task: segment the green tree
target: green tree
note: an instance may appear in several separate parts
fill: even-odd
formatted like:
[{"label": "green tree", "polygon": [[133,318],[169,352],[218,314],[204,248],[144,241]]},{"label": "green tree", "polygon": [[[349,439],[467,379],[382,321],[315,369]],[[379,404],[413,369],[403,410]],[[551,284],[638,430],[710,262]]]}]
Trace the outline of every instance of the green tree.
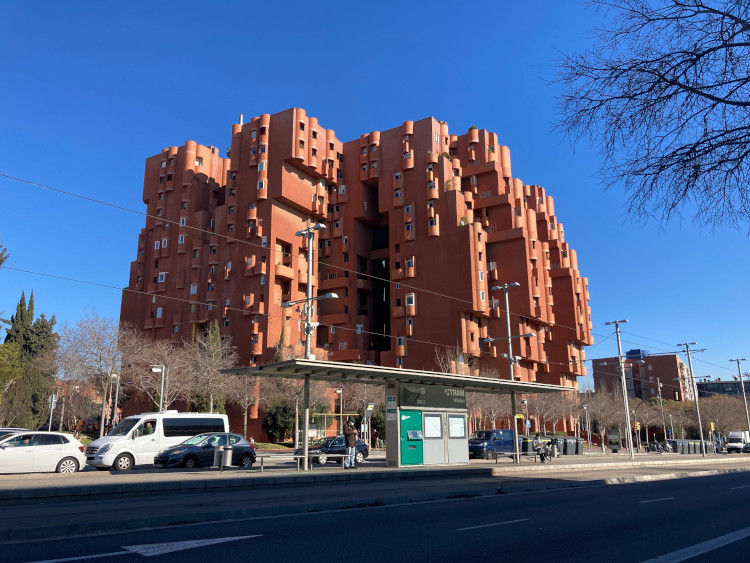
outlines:
[{"label": "green tree", "polygon": [[15,342],[22,348],[24,348],[33,323],[34,309],[34,297],[32,292],[27,306],[27,304],[24,291],[17,306],[15,315],[11,316],[9,328],[6,329],[6,334],[5,343]]},{"label": "green tree", "polygon": [[274,442],[283,441],[286,436],[293,432],[295,419],[294,412],[290,407],[284,404],[277,404],[272,406],[266,411],[266,415],[262,423],[262,429]]},{"label": "green tree", "polygon": [[23,373],[23,364],[21,360],[21,354],[20,347],[15,343],[7,343],[0,345],[0,405],[2,405],[3,397],[10,387]]},{"label": "green tree", "polygon": [[9,255],[7,251],[7,247],[3,245],[0,245],[0,268],[9,257]]}]

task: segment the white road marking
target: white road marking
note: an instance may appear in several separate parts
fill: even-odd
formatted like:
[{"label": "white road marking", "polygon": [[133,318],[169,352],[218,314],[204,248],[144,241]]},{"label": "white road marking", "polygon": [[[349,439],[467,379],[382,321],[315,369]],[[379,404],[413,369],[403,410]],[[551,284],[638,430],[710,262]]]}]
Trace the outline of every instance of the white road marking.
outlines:
[{"label": "white road marking", "polygon": [[135,553],[148,557],[206,546],[258,537],[261,535],[250,535],[248,536],[241,536],[181,541],[152,544],[147,544],[127,546],[122,546],[125,551],[89,555],[40,561],[34,563],[59,563],[71,561],[77,561],[109,557],[123,555],[129,555]]},{"label": "white road marking", "polygon": [[640,504],[665,501],[670,500],[674,500],[674,497],[666,497],[664,498],[647,500],[643,501],[640,501]]},{"label": "white road marking", "polygon": [[676,563],[684,561],[737,541],[744,539],[750,536],[750,527],[749,527],[692,546],[654,558],[643,563]]},{"label": "white road marking", "polygon": [[520,519],[502,522],[491,523],[489,524],[467,527],[456,529],[456,531],[462,531],[471,530],[490,527],[503,525],[522,522],[528,521],[530,519],[524,518],[525,519]]}]

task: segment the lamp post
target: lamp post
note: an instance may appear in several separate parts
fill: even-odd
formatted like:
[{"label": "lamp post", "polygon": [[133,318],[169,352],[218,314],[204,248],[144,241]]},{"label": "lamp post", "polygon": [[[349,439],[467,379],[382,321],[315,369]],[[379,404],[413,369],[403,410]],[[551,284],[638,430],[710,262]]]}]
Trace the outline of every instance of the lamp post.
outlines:
[{"label": "lamp post", "polygon": [[339,394],[340,398],[340,411],[339,420],[340,426],[339,431],[340,429],[340,434],[343,434],[343,389],[339,388],[341,389],[336,389],[336,393]]},{"label": "lamp post", "polygon": [[746,361],[746,358],[738,358],[736,359],[731,359],[728,361],[733,361],[737,363],[739,382],[742,390],[743,400],[744,407],[746,415],[746,419],[748,427],[748,431],[750,431],[750,414],[748,414],[747,399],[744,384],[743,377],[741,370],[740,361]]},{"label": "lamp post", "polygon": [[677,346],[684,346],[685,350],[684,350],[687,355],[688,361],[688,366],[695,403],[696,412],[698,421],[700,439],[702,456],[706,458],[706,452],[702,427],[699,405],[697,387],[694,376],[690,352],[690,345],[697,345],[697,342],[687,342],[685,343],[678,343]]},{"label": "lamp post", "polygon": [[[328,298],[337,298],[336,294],[330,293],[314,298],[312,292],[314,232],[326,229],[322,223],[317,223],[304,229],[297,231],[294,235],[304,237],[307,242],[307,273],[306,298],[302,300],[286,302],[281,305],[284,309],[300,303],[304,303],[303,313],[305,317],[304,327],[305,339],[305,359],[311,359],[311,336],[317,324],[310,321],[313,315],[313,301]],[[303,449],[304,471],[309,471],[308,459],[309,409],[309,392],[310,376],[307,372],[304,376],[304,393]]]},{"label": "lamp post", "polygon": [[120,379],[120,374],[112,374],[113,377],[116,377],[117,381],[113,406],[112,423],[113,428],[116,425],[117,405],[119,399]]},{"label": "lamp post", "polygon": [[[159,400],[159,408],[158,412],[162,412],[163,401],[164,387],[166,367],[163,365],[152,365],[150,370],[154,373],[161,373],[161,382]],[[211,411],[213,406],[211,405]]]},{"label": "lamp post", "polygon": [[525,429],[526,427],[526,432],[528,433],[530,428],[530,424],[528,412],[528,401],[525,399],[522,400],[524,407],[525,412],[524,425]]},{"label": "lamp post", "polygon": [[585,414],[586,419],[587,437],[588,449],[591,450],[591,433],[590,422],[589,413],[586,405],[583,406],[583,407]]},{"label": "lamp post", "polygon": [[663,406],[662,395],[661,388],[662,390],[662,385],[659,378],[657,376],[657,384],[658,394],[660,405],[661,414],[663,423],[663,430],[665,442],[667,439],[666,426],[665,422],[665,418]]},{"label": "lamp post", "polygon": [[628,405],[627,389],[624,370],[619,325],[622,323],[628,323],[627,319],[617,320],[605,323],[605,325],[614,325],[616,333],[618,349],[618,362],[620,374],[624,408],[625,415],[627,443],[630,454],[630,459],[633,460],[634,456],[632,435]]},{"label": "lamp post", "polygon": [[[501,285],[493,286],[491,288],[492,291],[503,289],[504,297],[506,320],[506,324],[508,343],[509,379],[514,382],[513,367],[515,361],[512,354],[511,333],[510,317],[508,291],[509,287],[517,287],[521,285],[517,282],[512,282]],[[515,391],[512,390],[510,394],[511,398],[511,405],[513,425],[513,438],[514,442],[513,451],[514,454],[513,459],[515,463],[520,463],[520,454],[518,446],[518,436],[516,418],[516,408]]]}]

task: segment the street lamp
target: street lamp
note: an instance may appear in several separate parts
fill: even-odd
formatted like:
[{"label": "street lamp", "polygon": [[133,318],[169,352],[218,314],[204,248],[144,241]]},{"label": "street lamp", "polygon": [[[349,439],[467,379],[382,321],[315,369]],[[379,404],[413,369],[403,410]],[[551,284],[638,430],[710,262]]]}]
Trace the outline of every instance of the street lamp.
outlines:
[{"label": "street lamp", "polygon": [[667,437],[665,419],[662,397],[662,385],[659,378],[657,376],[657,383],[658,395],[660,404],[660,408],[662,417],[664,437],[665,441],[667,440]]},{"label": "street lamp", "polygon": [[586,419],[587,437],[588,446],[589,452],[591,449],[591,432],[589,414],[586,404],[583,407],[585,414]]},{"label": "street lamp", "polygon": [[[303,300],[284,302],[281,307],[287,308],[300,303],[304,303],[303,311],[305,318],[304,328],[305,338],[305,359],[311,359],[311,335],[318,323],[310,322],[313,315],[313,301],[321,299],[338,298],[336,294],[330,293],[314,298],[312,292],[314,232],[327,228],[321,223],[317,223],[304,229],[297,231],[294,235],[306,238],[307,246],[307,273],[306,298]],[[304,471],[309,471],[308,441],[309,427],[309,394],[310,376],[307,372],[304,376],[304,394],[303,449]]]},{"label": "street lamp", "polygon": [[527,435],[528,433],[530,428],[530,424],[528,412],[528,401],[525,399],[522,401],[524,406],[525,411],[525,415],[524,426],[525,426],[527,430]]},{"label": "street lamp", "polygon": [[685,343],[678,343],[677,346],[684,346],[688,361],[688,367],[691,380],[691,384],[695,401],[695,405],[698,422],[701,446],[701,450],[703,457],[706,457],[706,453],[703,433],[702,430],[702,422],[701,422],[699,405],[697,387],[695,380],[690,353],[690,345],[697,345],[697,342],[687,342]]},{"label": "street lamp", "polygon": [[624,370],[619,325],[622,323],[628,323],[627,319],[617,320],[605,323],[605,325],[615,325],[618,349],[618,362],[621,381],[626,427],[626,432],[627,442],[630,454],[630,459],[633,460],[634,456],[632,435],[628,405],[628,400],[626,383]]},{"label": "street lamp", "polygon": [[[508,350],[507,357],[509,364],[509,380],[514,382],[513,367],[516,360],[513,356],[512,351],[510,317],[508,291],[509,287],[517,287],[521,285],[517,282],[511,282],[502,285],[492,286],[491,289],[493,291],[502,289],[504,293],[504,298],[506,318],[506,324],[508,344]],[[514,443],[513,448],[513,459],[515,463],[520,463],[520,457],[516,417],[516,409],[515,390],[510,391],[513,426],[513,439]]]},{"label": "street lamp", "polygon": [[158,412],[162,412],[163,401],[164,387],[165,378],[166,366],[162,365],[151,365],[151,372],[156,373],[161,373],[161,382],[159,400],[159,408]]},{"label": "street lamp", "polygon": [[339,388],[340,389],[336,389],[336,393],[339,394],[340,398],[340,414],[339,418],[340,424],[340,433],[343,434],[343,389]]},{"label": "street lamp", "polygon": [[744,408],[745,408],[746,418],[748,427],[748,431],[750,431],[750,414],[748,414],[748,410],[747,401],[742,372],[741,373],[740,361],[746,361],[746,358],[739,358],[737,359],[731,359],[728,361],[736,361],[737,363],[738,372],[739,380],[742,391]]},{"label": "street lamp", "polygon": [[673,423],[672,414],[669,414],[670,422],[670,427],[671,437],[673,440],[675,436],[674,434]]},{"label": "street lamp", "polygon": [[112,423],[113,428],[116,425],[117,405],[119,399],[120,379],[120,374],[113,373],[111,377],[116,377],[117,382],[116,384],[116,388],[113,406]]}]

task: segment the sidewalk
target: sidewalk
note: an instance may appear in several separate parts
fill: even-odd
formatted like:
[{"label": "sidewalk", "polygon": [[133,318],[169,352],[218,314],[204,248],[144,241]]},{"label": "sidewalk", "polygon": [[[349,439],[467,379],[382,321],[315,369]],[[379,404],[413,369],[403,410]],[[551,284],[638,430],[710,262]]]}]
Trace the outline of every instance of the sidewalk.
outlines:
[{"label": "sidewalk", "polygon": [[403,469],[386,468],[384,459],[370,459],[355,471],[346,471],[334,466],[317,467],[308,473],[289,470],[260,472],[256,470],[226,469],[223,474],[216,469],[189,471],[176,470],[160,472],[146,471],[128,473],[86,472],[73,475],[3,476],[0,483],[0,542],[202,522],[398,504],[402,503],[499,494],[511,492],[595,484],[612,484],[750,470],[750,456],[712,456],[640,454],[632,461],[625,455],[592,454],[578,456],[562,456],[545,465],[525,459],[519,465],[504,459],[493,461],[473,460],[469,466]]}]

